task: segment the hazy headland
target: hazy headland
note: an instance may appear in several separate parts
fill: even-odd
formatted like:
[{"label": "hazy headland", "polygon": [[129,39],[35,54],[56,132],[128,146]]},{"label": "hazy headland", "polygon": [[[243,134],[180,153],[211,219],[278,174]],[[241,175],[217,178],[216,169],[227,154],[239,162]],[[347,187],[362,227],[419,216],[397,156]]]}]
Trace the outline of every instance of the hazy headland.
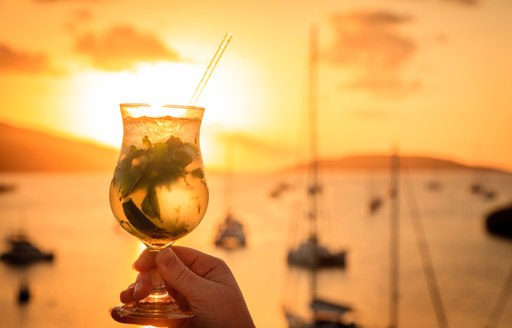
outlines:
[{"label": "hazy headland", "polygon": [[[105,146],[82,140],[75,140],[38,131],[6,124],[0,122],[0,172],[53,171],[112,171],[118,158],[119,149]],[[319,160],[319,165],[322,170],[382,170],[389,169],[390,162],[390,154],[359,154]],[[506,172],[500,169],[491,167],[473,166],[447,159],[404,154],[400,154],[400,165],[413,170],[476,170]],[[301,163],[294,166],[284,168],[280,170],[298,170],[305,169],[309,164]]]}]

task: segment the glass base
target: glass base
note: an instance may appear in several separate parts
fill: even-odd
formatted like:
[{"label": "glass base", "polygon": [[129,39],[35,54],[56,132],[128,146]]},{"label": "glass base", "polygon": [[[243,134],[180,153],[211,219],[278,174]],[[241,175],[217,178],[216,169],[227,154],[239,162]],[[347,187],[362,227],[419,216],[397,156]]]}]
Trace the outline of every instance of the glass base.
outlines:
[{"label": "glass base", "polygon": [[129,303],[117,306],[110,309],[110,313],[113,319],[119,322],[124,323],[142,325],[149,325],[159,327],[180,327],[184,320],[193,317],[193,314],[189,311],[181,309],[175,301],[171,299],[169,302],[162,302],[161,300],[157,302],[142,300],[143,301]]}]

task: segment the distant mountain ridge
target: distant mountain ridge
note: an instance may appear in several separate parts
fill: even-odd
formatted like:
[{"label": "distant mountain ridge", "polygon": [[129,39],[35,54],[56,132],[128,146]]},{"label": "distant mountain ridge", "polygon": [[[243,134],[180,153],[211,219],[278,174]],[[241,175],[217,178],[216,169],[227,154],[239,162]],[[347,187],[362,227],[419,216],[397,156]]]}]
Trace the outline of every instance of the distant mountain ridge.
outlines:
[{"label": "distant mountain ridge", "polygon": [[[390,169],[391,158],[390,155],[382,155],[368,154],[366,155],[355,155],[342,157],[334,159],[320,159],[317,163],[322,170],[379,170]],[[415,156],[405,155],[400,157],[399,162],[401,167],[413,170],[477,170],[506,173],[507,171],[491,167],[477,166],[472,166],[460,163],[450,160],[424,156]],[[306,169],[309,164],[301,164],[291,169]]]},{"label": "distant mountain ridge", "polygon": [[[14,126],[0,122],[0,172],[49,171],[107,171],[112,172],[117,162],[118,156],[118,149],[101,146],[92,142],[80,141],[59,137],[46,133]],[[358,170],[389,169],[390,155],[380,155],[370,154],[368,155],[360,155],[348,156],[332,159],[324,159],[319,161],[320,168],[324,170]],[[491,167],[474,167],[443,159],[418,156],[401,156],[401,165],[411,169],[417,169],[476,170],[474,169],[499,172],[507,172]],[[307,168],[308,164],[304,163],[288,168],[288,170],[298,170]]]},{"label": "distant mountain ridge", "polygon": [[45,133],[23,128],[16,127],[5,123],[0,123],[0,172],[33,171],[113,171],[117,161],[118,155],[118,150],[98,145],[91,142],[79,141],[58,137]]}]

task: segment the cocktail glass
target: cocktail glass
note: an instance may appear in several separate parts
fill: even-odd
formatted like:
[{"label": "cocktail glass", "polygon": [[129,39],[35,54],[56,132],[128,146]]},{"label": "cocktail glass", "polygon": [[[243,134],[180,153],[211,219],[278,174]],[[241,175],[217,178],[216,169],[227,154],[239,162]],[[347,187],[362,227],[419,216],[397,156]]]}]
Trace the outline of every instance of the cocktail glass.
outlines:
[{"label": "cocktail glass", "polygon": [[[190,233],[201,221],[206,211],[209,197],[200,147],[199,137],[204,108],[195,106],[170,105],[154,106],[147,104],[120,104],[124,130],[121,151],[110,187],[110,205],[116,219],[123,228],[144,243],[149,250],[154,252],[171,245],[178,239]],[[171,322],[176,323],[193,315],[189,310],[181,308],[167,291],[162,279],[156,270],[152,271],[153,289],[150,295],[143,300],[114,307],[110,310],[112,317],[118,322],[158,326],[167,326]]]}]

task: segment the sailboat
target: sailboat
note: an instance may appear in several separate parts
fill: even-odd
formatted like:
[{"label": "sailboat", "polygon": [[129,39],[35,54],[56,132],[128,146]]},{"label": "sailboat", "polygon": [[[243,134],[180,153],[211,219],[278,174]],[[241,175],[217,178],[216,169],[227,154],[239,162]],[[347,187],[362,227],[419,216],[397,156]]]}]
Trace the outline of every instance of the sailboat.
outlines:
[{"label": "sailboat", "polygon": [[311,41],[310,67],[309,78],[309,110],[311,158],[308,171],[310,178],[309,186],[307,191],[308,201],[310,208],[308,220],[309,224],[308,230],[308,237],[295,248],[288,251],[287,260],[289,265],[313,269],[325,267],[341,268],[345,268],[346,264],[346,251],[342,250],[334,251],[323,245],[320,240],[318,234],[318,209],[319,197],[322,192],[322,187],[319,181],[319,168],[317,154],[318,141],[317,124],[317,107],[316,100],[317,92],[316,88],[317,58],[316,32],[312,32]]},{"label": "sailboat", "polygon": [[352,310],[351,306],[342,305],[319,299],[314,299],[310,305],[314,315],[312,319],[306,319],[292,313],[286,312],[286,320],[287,318],[289,328],[358,328],[359,326],[355,323],[345,319],[345,315],[349,314]]},{"label": "sailboat", "polygon": [[21,232],[8,236],[7,241],[10,246],[9,250],[0,254],[0,260],[5,262],[10,265],[17,266],[27,266],[39,262],[52,262],[54,258],[53,252],[48,252],[42,251],[32,243],[26,234]]},{"label": "sailboat", "polygon": [[310,113],[312,148],[312,160],[310,165],[311,181],[308,191],[308,199],[311,207],[309,217],[310,226],[308,238],[296,248],[288,251],[288,264],[304,267],[308,269],[310,286],[309,305],[310,315],[306,317],[300,315],[285,307],[284,311],[289,328],[357,328],[356,324],[347,317],[353,310],[350,306],[333,302],[319,297],[317,292],[318,278],[318,270],[324,267],[334,267],[345,268],[346,251],[333,252],[321,244],[317,231],[318,196],[322,192],[318,177],[318,161],[316,155],[316,93],[316,85],[315,81],[316,77],[316,28],[312,28],[311,33],[310,84]]},{"label": "sailboat", "polygon": [[217,232],[215,239],[215,246],[227,249],[231,249],[242,248],[246,246],[246,236],[244,226],[242,222],[233,217],[230,212],[228,212],[223,222],[218,225]]},{"label": "sailboat", "polygon": [[247,241],[244,225],[241,221],[234,216],[231,208],[232,176],[232,146],[230,141],[228,141],[229,144],[226,151],[226,163],[225,194],[227,205],[227,211],[223,221],[218,224],[214,242],[215,246],[226,249],[237,249],[246,247]]},{"label": "sailboat", "polygon": [[438,167],[434,166],[432,168],[433,173],[431,178],[426,182],[425,186],[428,191],[433,192],[438,192],[442,191],[443,187],[443,184],[440,178],[440,170],[442,170]]},{"label": "sailboat", "polygon": [[477,196],[481,196],[485,200],[489,201],[495,199],[497,195],[496,191],[493,189],[488,187],[488,178],[484,177],[488,174],[484,168],[480,168],[476,166],[473,166],[473,173],[474,175],[473,180],[470,184],[469,189],[470,193]]},{"label": "sailboat", "polygon": [[370,196],[369,198],[368,205],[369,215],[372,216],[376,214],[383,205],[384,201],[382,196],[378,195],[375,191],[375,187],[374,176],[373,172],[370,172],[370,185],[369,192]]}]

